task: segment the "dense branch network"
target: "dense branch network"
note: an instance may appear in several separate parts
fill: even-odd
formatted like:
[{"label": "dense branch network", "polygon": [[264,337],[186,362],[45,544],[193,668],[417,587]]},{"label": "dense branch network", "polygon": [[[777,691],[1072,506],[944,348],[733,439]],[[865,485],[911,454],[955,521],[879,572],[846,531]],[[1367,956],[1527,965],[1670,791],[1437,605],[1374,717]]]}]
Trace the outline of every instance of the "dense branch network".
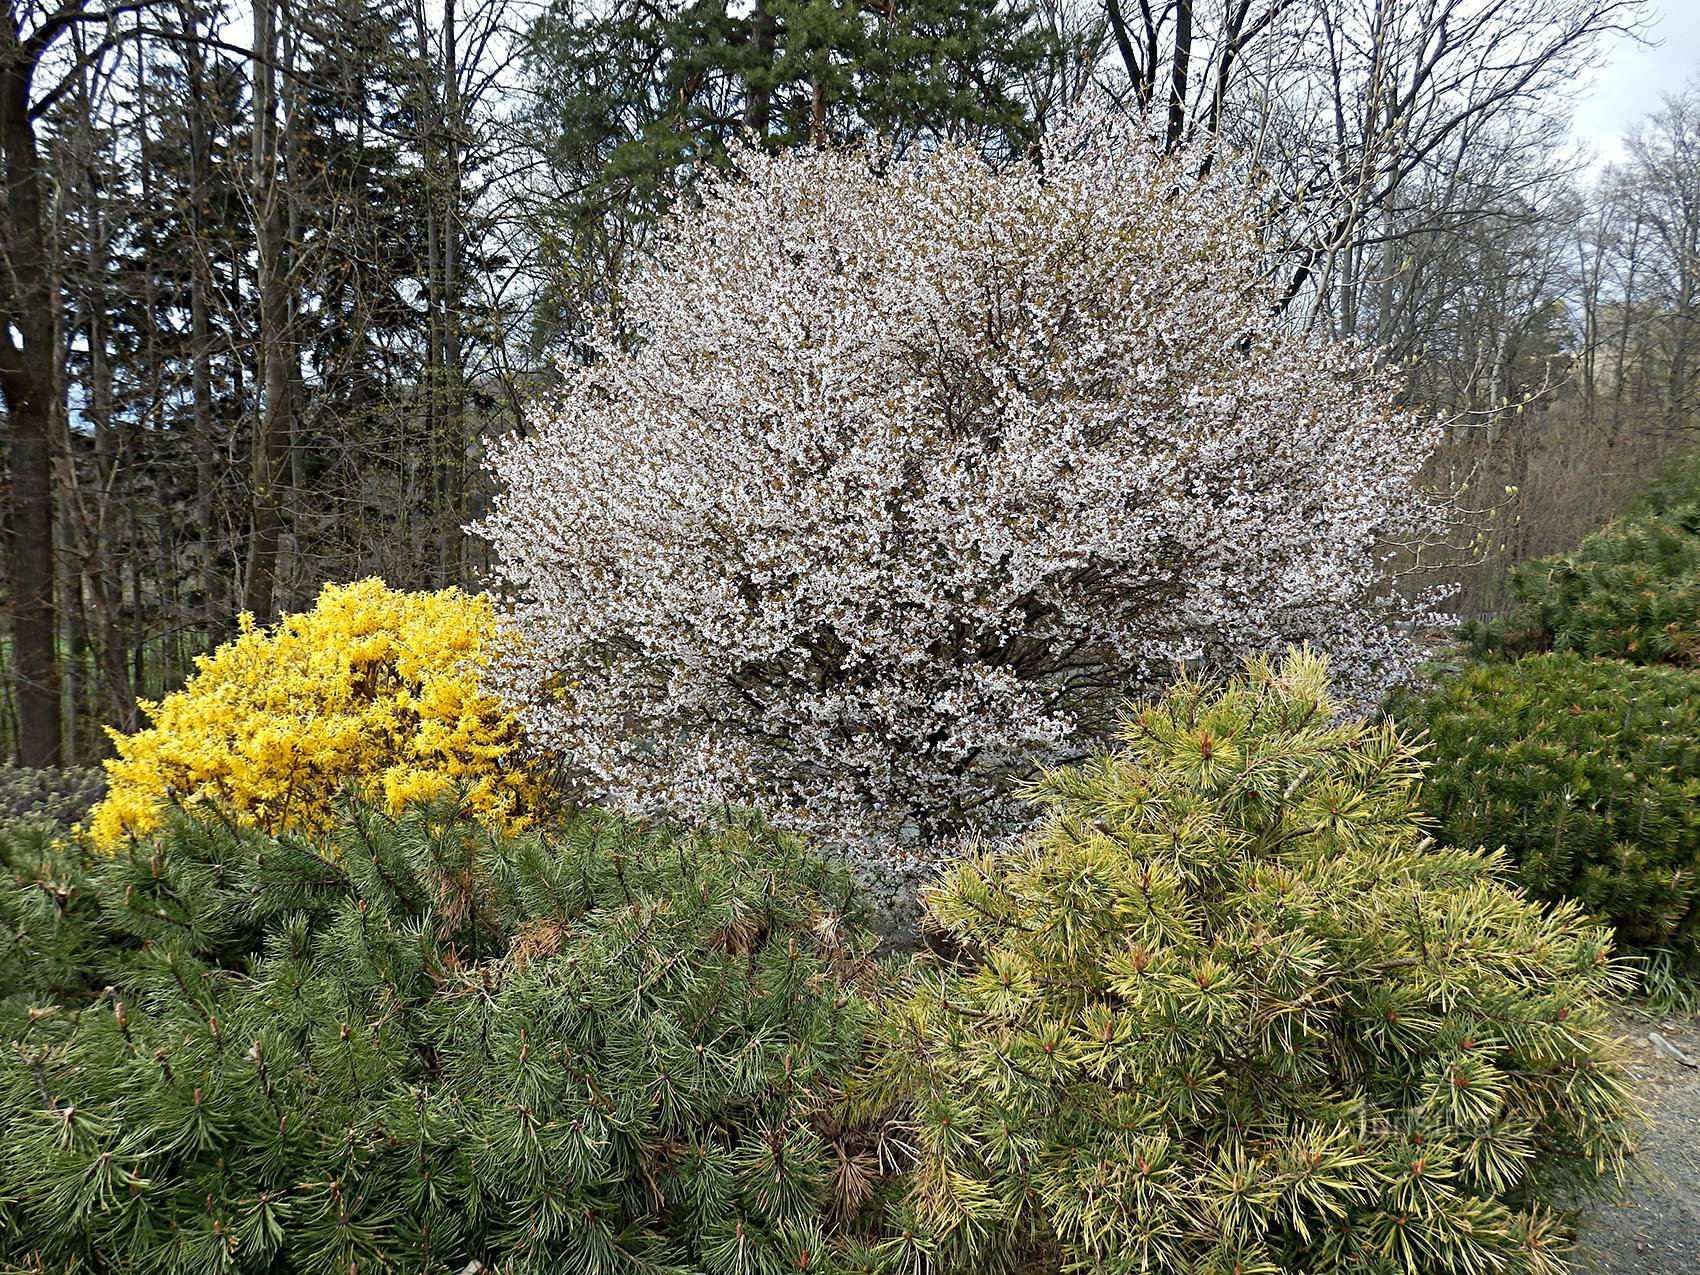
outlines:
[{"label": "dense branch network", "polygon": [[1187,663],[1216,668],[1294,640],[1327,648],[1354,692],[1371,696],[1404,673],[1414,653],[1396,626],[1413,608],[1386,595],[1382,544],[1429,528],[1434,512],[1412,483],[1433,438],[1430,425],[1397,409],[1359,351],[1299,339],[1272,317],[1249,212],[1233,176],[1197,178],[1196,155],[1165,155],[1136,128],[1086,116],[1054,136],[1039,159],[1000,169],[958,148],[881,169],[859,151],[740,156],[741,173],[672,218],[654,262],[634,277],[622,301],[635,341],[605,327],[594,339],[603,356],[535,409],[528,434],[496,446],[492,465],[505,492],[483,525],[531,650],[502,686],[542,741],[564,750],[603,794],[637,810],[695,811],[723,802],[752,803],[872,859],[906,861],[921,848],[1009,826],[1014,780],[1095,746],[1124,696]]}]

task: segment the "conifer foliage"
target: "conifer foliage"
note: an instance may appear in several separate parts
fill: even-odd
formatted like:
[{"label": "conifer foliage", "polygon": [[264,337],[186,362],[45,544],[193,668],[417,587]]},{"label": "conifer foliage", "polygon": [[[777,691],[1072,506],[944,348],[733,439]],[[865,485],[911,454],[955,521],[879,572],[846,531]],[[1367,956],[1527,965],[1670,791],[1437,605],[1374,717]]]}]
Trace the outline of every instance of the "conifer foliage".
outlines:
[{"label": "conifer foliage", "polygon": [[1621,942],[1645,949],[1666,949],[1689,975],[1700,975],[1700,671],[1554,652],[1511,661],[1475,661],[1408,706],[1432,737],[1435,752],[1425,803],[1446,837],[1460,844],[1507,848],[1529,892],[1540,898],[1574,897],[1615,926]]},{"label": "conifer foliage", "polygon": [[474,1261],[506,1271],[751,1273],[834,1269],[826,1254],[840,1160],[824,1107],[859,1052],[864,1014],[854,983],[868,944],[846,909],[848,881],[751,817],[690,835],[649,831],[589,813],[553,837],[505,837],[446,803],[401,816],[355,807],[336,821],[334,857],[306,841],[184,815],[106,860],[35,842],[4,844],[13,886],[0,899],[0,1036],[0,1265],[187,1272],[461,1271]]},{"label": "conifer foliage", "polygon": [[911,1203],[951,1263],[1060,1262],[1095,1272],[1359,1272],[1408,1275],[1559,1272],[1562,1243],[1550,1206],[1558,1194],[1620,1173],[1636,1113],[1607,1041],[1601,997],[1624,985],[1606,933],[1569,903],[1547,910],[1507,888],[1493,856],[1433,846],[1422,835],[1415,804],[1423,764],[1393,727],[1337,718],[1320,658],[1296,653],[1278,668],[1260,662],[1220,693],[1190,682],[1131,713],[1114,755],[1045,777],[1037,792],[1047,816],[1017,847],[961,861],[927,897],[930,917],[960,952],[886,1005],[860,1103],[898,1116],[913,1156]]},{"label": "conifer foliage", "polygon": [[0,766],[0,827],[39,827],[50,826],[67,829],[78,822],[104,793],[105,777],[99,767],[67,767],[42,769],[16,766]]},{"label": "conifer foliage", "polygon": [[1584,540],[1577,551],[1521,564],[1512,573],[1513,606],[1506,615],[1488,623],[1465,626],[1465,638],[1478,654],[1518,654],[1551,650],[1610,657],[1641,665],[1667,664],[1691,669],[1700,664],[1700,502],[1625,515]]}]

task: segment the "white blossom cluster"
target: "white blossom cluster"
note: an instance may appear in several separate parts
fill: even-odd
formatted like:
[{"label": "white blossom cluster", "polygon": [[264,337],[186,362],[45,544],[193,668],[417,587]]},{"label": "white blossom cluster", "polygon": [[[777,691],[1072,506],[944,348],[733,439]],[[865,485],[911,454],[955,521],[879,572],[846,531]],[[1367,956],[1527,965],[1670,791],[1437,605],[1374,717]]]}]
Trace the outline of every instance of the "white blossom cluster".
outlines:
[{"label": "white blossom cluster", "polygon": [[998,168],[958,148],[879,168],[864,152],[741,154],[739,172],[672,217],[660,249],[623,294],[627,334],[598,331],[599,358],[534,408],[527,433],[492,445],[502,495],[482,524],[527,647],[497,682],[539,741],[562,750],[606,799],[647,814],[746,803],[873,864],[901,863],[958,835],[1008,827],[1013,781],[1093,747],[1128,692],[1147,689],[1181,661],[1210,668],[1301,640],[1328,652],[1347,690],[1369,696],[1405,671],[1415,655],[1397,628],[1412,608],[1388,594],[1379,545],[1430,529],[1435,511],[1413,484],[1435,430],[1395,406],[1360,351],[1298,339],[1273,318],[1245,198],[1232,179],[1197,176],[1197,156],[1162,159],[1134,130],[1088,117],[1056,136],[1039,158]]}]

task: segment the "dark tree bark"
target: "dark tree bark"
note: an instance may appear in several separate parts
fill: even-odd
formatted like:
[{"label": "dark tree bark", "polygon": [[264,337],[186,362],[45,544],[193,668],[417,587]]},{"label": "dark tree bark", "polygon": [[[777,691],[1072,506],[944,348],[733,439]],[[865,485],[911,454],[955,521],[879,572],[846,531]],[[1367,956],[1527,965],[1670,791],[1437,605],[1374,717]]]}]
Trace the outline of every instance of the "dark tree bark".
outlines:
[{"label": "dark tree bark", "polygon": [[[75,125],[71,138],[60,138],[66,159],[61,178],[83,215],[84,251],[80,276],[61,232],[59,258],[71,265],[61,283],[64,298],[79,316],[88,356],[82,411],[93,434],[96,471],[92,497],[81,486],[67,424],[56,432],[64,532],[60,564],[74,569],[67,591],[68,605],[81,612],[71,627],[74,649],[88,650],[91,629],[104,692],[103,720],[128,733],[138,726],[137,696],[128,671],[128,642],[119,604],[121,592],[120,507],[114,497],[118,473],[128,466],[124,436],[114,414],[114,369],[109,358],[108,312],[111,307],[111,235],[101,186],[94,126],[95,106],[86,75],[79,75],[71,101]],[[60,381],[66,381],[63,363],[69,345],[62,334],[57,344]],[[67,738],[67,755],[77,752],[77,734],[74,725]],[[82,703],[73,693],[72,705]]]},{"label": "dark tree bark", "polygon": [[257,410],[251,456],[252,519],[245,575],[244,608],[263,623],[274,618],[278,560],[282,531],[282,485],[287,475],[292,399],[289,285],[278,110],[278,0],[256,0],[254,15],[252,174],[259,323],[259,357],[262,394]]},{"label": "dark tree bark", "polygon": [[744,115],[744,127],[759,139],[765,138],[771,107],[771,89],[767,81],[777,45],[779,32],[777,19],[762,0],[758,0],[752,19],[751,38],[756,54],[755,64],[760,81],[747,84],[747,97]]},{"label": "dark tree bark", "polygon": [[1193,7],[1192,0],[1177,0],[1175,41],[1171,67],[1171,80],[1166,133],[1166,146],[1172,150],[1180,143],[1186,124],[1192,39]]},{"label": "dark tree bark", "polygon": [[58,392],[53,334],[56,271],[49,235],[46,177],[30,109],[36,68],[52,39],[70,23],[40,28],[25,36],[14,9],[0,25],[0,162],[5,199],[5,261],[0,273],[0,389],[8,415],[11,513],[5,532],[18,721],[17,759],[24,766],[52,766],[61,763],[62,676],[58,656],[54,586],[56,509],[52,436]]},{"label": "dark tree bark", "polygon": [[235,570],[221,571],[229,546],[220,543],[215,530],[215,491],[218,481],[213,406],[213,373],[212,296],[214,285],[210,257],[208,214],[208,178],[213,164],[207,119],[207,79],[196,0],[180,0],[178,47],[189,92],[186,107],[188,134],[189,227],[192,241],[190,268],[190,327],[192,418],[197,477],[192,512],[197,539],[206,625],[215,632],[230,621],[226,609],[232,610]]}]

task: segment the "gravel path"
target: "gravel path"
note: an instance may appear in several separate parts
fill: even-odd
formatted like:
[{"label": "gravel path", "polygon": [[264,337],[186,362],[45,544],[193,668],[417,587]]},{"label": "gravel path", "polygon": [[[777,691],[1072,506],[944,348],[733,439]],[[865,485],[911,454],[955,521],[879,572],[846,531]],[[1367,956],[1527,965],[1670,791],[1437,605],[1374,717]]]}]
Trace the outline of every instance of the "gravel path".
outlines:
[{"label": "gravel path", "polygon": [[1580,1243],[1571,1261],[1579,1275],[1700,1275],[1700,1068],[1689,1069],[1657,1050],[1648,1039],[1648,1032],[1657,1032],[1689,1058],[1700,1062],[1700,1018],[1669,1015],[1649,1018],[1626,1014],[1617,1026],[1627,1041],[1633,1071],[1653,1120],[1638,1160],[1642,1174],[1621,1202],[1597,1205],[1582,1218]]}]

